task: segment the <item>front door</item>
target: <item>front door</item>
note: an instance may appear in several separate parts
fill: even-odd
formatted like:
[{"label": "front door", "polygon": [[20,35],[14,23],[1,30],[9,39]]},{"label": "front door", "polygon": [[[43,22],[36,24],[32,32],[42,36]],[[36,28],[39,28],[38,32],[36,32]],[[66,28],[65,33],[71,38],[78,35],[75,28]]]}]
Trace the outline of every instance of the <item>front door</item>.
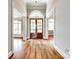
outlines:
[{"label": "front door", "polygon": [[30,38],[33,39],[43,39],[43,19],[41,18],[31,18],[30,21]]}]

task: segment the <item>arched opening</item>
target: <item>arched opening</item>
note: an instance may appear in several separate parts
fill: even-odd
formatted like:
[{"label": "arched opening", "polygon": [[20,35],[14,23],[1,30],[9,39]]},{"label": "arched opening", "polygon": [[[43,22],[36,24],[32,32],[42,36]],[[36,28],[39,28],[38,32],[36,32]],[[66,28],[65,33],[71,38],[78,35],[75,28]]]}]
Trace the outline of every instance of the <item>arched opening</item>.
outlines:
[{"label": "arched opening", "polygon": [[29,18],[43,18],[44,17],[41,11],[37,10],[35,10],[31,12],[29,16]]}]

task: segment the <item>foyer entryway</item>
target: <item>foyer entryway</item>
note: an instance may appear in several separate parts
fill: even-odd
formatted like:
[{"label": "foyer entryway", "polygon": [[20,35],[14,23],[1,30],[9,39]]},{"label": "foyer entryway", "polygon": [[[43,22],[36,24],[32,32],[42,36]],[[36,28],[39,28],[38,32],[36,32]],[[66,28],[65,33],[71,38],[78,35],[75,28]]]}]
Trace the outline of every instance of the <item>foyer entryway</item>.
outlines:
[{"label": "foyer entryway", "polygon": [[43,19],[41,18],[30,18],[30,39],[43,39]]}]

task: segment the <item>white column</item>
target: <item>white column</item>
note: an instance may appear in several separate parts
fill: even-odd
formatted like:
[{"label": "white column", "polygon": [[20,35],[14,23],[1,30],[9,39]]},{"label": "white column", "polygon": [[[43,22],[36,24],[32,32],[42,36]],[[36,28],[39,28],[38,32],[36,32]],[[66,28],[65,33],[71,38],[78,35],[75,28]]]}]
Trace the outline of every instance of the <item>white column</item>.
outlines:
[{"label": "white column", "polygon": [[26,17],[23,17],[23,40],[26,40],[27,38],[27,22]]},{"label": "white column", "polygon": [[48,21],[45,17],[43,20],[43,37],[44,39],[48,39]]},{"label": "white column", "polygon": [[27,24],[28,22],[28,28],[27,26],[28,30],[28,38],[30,38],[30,21],[28,17],[27,21],[28,19]]},{"label": "white column", "polygon": [[45,39],[45,19],[43,17],[43,39]]},{"label": "white column", "polygon": [[28,25],[27,27],[28,24],[27,19],[26,17],[25,23],[26,27],[25,25],[26,31],[26,39],[28,36],[28,27],[27,29]]},{"label": "white column", "polygon": [[48,39],[48,21],[49,20],[45,19],[45,39]]}]

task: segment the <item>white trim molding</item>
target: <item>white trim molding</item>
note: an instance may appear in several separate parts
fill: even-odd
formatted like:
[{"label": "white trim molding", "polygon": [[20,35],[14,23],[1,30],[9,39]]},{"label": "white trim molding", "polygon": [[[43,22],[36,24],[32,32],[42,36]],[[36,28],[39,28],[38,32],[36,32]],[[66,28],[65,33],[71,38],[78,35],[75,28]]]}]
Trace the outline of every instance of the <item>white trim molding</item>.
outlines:
[{"label": "white trim molding", "polygon": [[64,58],[65,59],[70,59],[70,57],[62,51],[56,46],[54,42],[53,43],[54,48],[60,53],[60,56],[61,54]]},{"label": "white trim molding", "polygon": [[12,56],[13,52],[11,50],[8,54],[8,58],[10,58]]}]

